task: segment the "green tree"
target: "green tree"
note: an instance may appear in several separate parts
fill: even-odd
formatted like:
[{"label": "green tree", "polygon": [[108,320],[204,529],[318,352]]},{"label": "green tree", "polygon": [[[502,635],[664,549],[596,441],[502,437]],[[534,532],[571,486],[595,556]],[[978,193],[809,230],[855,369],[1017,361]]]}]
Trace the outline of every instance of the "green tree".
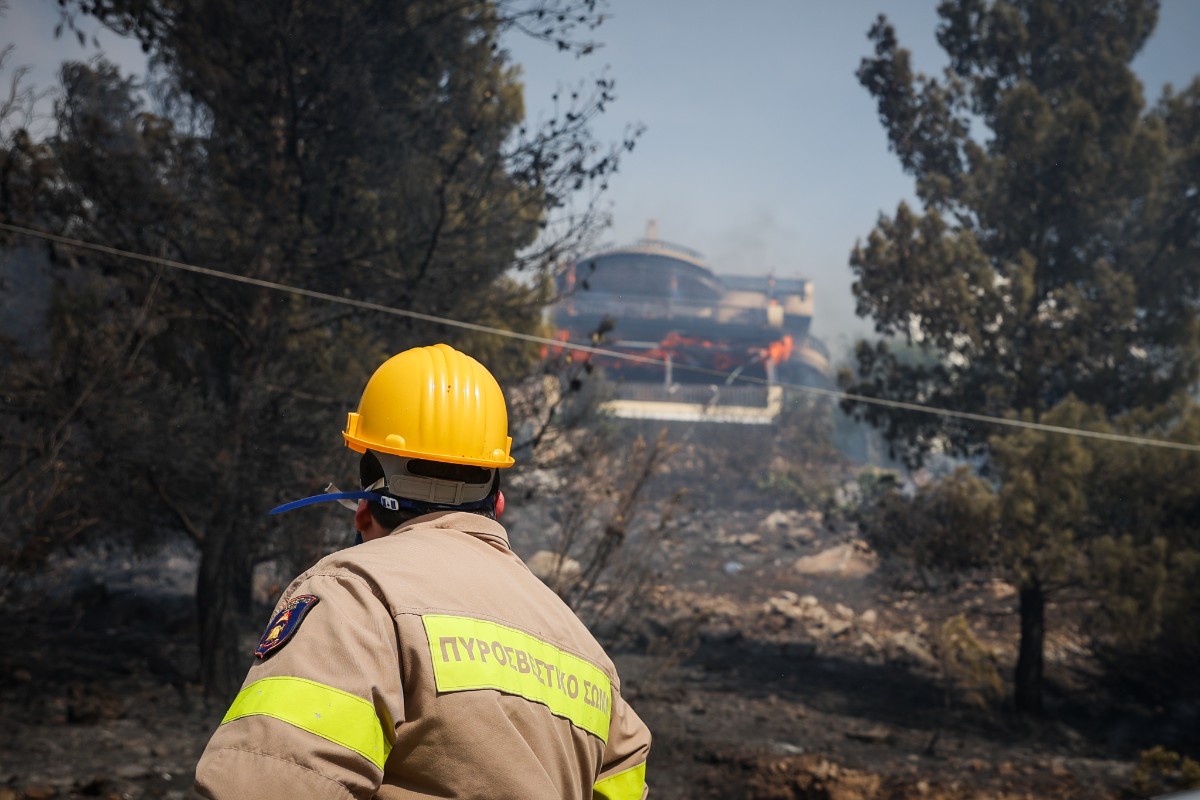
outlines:
[{"label": "green tree", "polygon": [[[1089,498],[1093,466],[1092,443],[1079,438],[1026,429],[1014,435],[993,437],[992,442],[994,465],[1000,479],[997,549],[994,563],[1018,588],[1020,627],[1020,639],[1014,686],[1017,709],[1040,711],[1044,668],[1045,610],[1047,597],[1060,589],[1079,584],[1087,573],[1085,538],[1090,517]],[[1100,429],[1104,427],[1101,410],[1089,407],[1070,396],[1043,416],[1045,423],[1063,427]]]},{"label": "green tree", "polygon": [[[1101,602],[1096,628],[1100,653],[1124,678],[1122,691],[1138,693],[1152,703],[1170,705],[1185,697],[1200,697],[1194,664],[1200,659],[1200,634],[1194,621],[1200,613],[1200,454],[1181,450],[1121,447],[1106,443],[1095,446],[1091,525],[1091,568]],[[1187,399],[1163,409],[1134,411],[1117,421],[1117,429],[1191,443],[1200,441],[1200,403]]]},{"label": "green tree", "polygon": [[[58,458],[70,434],[67,426],[72,415],[69,404],[46,401],[59,385],[46,336],[32,324],[47,305],[30,297],[38,291],[47,294],[48,280],[38,281],[37,263],[44,258],[44,250],[0,229],[0,437],[0,589],[1,593],[23,565],[37,561],[53,540],[70,540],[92,526],[88,517],[66,509],[58,502],[72,481]],[[25,70],[8,71],[12,48],[0,49],[0,73],[11,88],[7,96],[0,99],[0,221],[24,226],[45,224],[62,174],[52,149],[29,134],[36,104],[35,91],[24,82]],[[6,4],[0,1],[0,17],[6,10]]]},{"label": "green tree", "polygon": [[976,475],[969,467],[962,466],[940,480],[922,485],[908,497],[890,480],[871,484],[868,472],[858,479],[866,490],[856,521],[864,535],[882,555],[900,557],[929,573],[960,573],[993,566],[996,555],[996,531],[999,514],[997,497],[990,483]]},{"label": "green tree", "polygon": [[[67,66],[54,145],[72,201],[57,229],[110,244],[244,275],[436,314],[505,321],[511,327],[535,329],[546,283],[505,277],[514,266],[538,274],[562,251],[590,235],[599,220],[595,199],[629,141],[606,148],[591,139],[589,122],[612,98],[612,82],[602,78],[541,129],[525,130],[520,74],[499,44],[500,32],[553,8],[563,18],[533,33],[571,47],[571,32],[595,22],[594,3],[549,3],[517,7],[488,2],[246,3],[218,0],[177,6],[150,0],[67,3],[69,16],[80,11],[140,40],[157,66],[149,90],[162,107],[148,112],[139,87],[105,64]],[[104,331],[128,377],[102,368],[96,395],[106,399],[81,408],[93,450],[107,455],[107,480],[120,484],[124,501],[167,515],[195,539],[202,555],[197,590],[203,678],[211,694],[234,690],[244,668],[240,647],[254,563],[296,544],[280,544],[281,525],[266,520],[262,512],[301,487],[319,487],[337,443],[336,424],[374,366],[387,355],[435,336],[454,342],[459,334],[380,317],[364,317],[259,289],[89,256],[78,259],[90,283],[61,292],[77,330],[62,338],[99,365],[103,353],[80,326]]]},{"label": "green tree", "polygon": [[[844,384],[854,393],[966,411],[1040,421],[1070,394],[1113,415],[1135,407],[1158,405],[1196,381],[1200,359],[1200,257],[1196,120],[1200,79],[1147,111],[1131,62],[1155,27],[1157,2],[1138,0],[1098,4],[1080,0],[943,0],[937,37],[950,59],[941,79],[915,74],[889,23],[882,16],[870,31],[875,56],[863,60],[857,76],[875,99],[891,147],[916,183],[921,213],[902,202],[851,254],[858,314],[875,318],[876,331],[936,355],[934,363],[900,361],[887,344],[859,344],[856,376]],[[848,402],[845,407],[879,427],[909,463],[918,463],[932,449],[987,459],[1001,443],[987,425]],[[1024,711],[1040,708],[1041,642],[1023,643],[1017,671],[1017,699]],[[1020,587],[1025,635],[1043,630],[1044,594],[1036,581]]]}]

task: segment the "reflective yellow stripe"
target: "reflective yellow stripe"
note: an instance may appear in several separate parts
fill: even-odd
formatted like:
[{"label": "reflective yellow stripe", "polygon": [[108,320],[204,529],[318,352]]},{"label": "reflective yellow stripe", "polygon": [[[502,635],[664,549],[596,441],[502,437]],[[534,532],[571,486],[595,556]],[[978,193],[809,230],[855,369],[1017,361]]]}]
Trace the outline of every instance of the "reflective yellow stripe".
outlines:
[{"label": "reflective yellow stripe", "polygon": [[316,682],[294,677],[272,677],[255,681],[238,694],[221,724],[252,715],[270,716],[314,734],[360,754],[382,769],[392,746],[384,732],[374,706],[363,698]]},{"label": "reflective yellow stripe", "polygon": [[428,638],[438,692],[453,692],[483,689],[494,689],[546,705],[552,712],[607,742],[613,690],[608,676],[593,664],[528,634],[503,625],[466,617],[430,615],[422,617]]},{"label": "reflective yellow stripe", "polygon": [[646,762],[611,776],[596,783],[593,788],[593,800],[641,800],[644,792],[645,782]]}]

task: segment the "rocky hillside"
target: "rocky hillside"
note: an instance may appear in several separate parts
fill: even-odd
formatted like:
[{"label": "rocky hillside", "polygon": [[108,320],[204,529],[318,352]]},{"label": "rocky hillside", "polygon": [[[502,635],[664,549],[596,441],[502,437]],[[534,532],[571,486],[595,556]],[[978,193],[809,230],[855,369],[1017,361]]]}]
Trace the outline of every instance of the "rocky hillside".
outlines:
[{"label": "rocky hillside", "polygon": [[[1012,588],[1001,583],[963,581],[931,593],[907,592],[850,527],[773,502],[772,494],[749,494],[733,509],[714,495],[682,505],[658,545],[653,574],[623,618],[606,622],[632,703],[657,734],[649,772],[654,797],[863,800],[914,798],[1127,798],[1137,752],[1163,731],[1164,716],[1134,713],[1098,693],[1084,642],[1074,630],[1071,608],[1050,609],[1049,718],[1031,722],[1008,714],[1005,693],[1015,637]],[[181,548],[147,561],[93,557],[61,562],[0,618],[0,717],[0,798],[187,798],[195,760],[224,709],[204,707],[196,680],[191,597],[195,555]],[[557,491],[525,492],[514,482],[508,521],[516,548],[534,565],[552,564]],[[263,601],[275,583],[264,575]],[[600,585],[596,598],[615,587]]]}]

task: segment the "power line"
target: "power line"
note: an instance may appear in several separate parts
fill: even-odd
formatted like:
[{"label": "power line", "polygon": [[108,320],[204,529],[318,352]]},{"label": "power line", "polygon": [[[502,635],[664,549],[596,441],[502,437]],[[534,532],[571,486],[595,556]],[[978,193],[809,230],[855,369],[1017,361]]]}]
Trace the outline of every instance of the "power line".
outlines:
[{"label": "power line", "polygon": [[[554,347],[663,368],[668,364],[663,360],[594,346],[548,338],[394,307],[212,269],[1,222],[0,230],[53,242],[75,248],[292,294],[366,310]],[[933,407],[916,403],[872,397],[823,388],[771,382],[750,376],[736,376],[743,383],[779,386],[786,389],[826,397],[980,423],[1145,446],[1200,452],[1200,445],[1130,435],[1089,430]],[[726,380],[733,374],[707,368],[673,364],[671,369],[707,375]]]}]

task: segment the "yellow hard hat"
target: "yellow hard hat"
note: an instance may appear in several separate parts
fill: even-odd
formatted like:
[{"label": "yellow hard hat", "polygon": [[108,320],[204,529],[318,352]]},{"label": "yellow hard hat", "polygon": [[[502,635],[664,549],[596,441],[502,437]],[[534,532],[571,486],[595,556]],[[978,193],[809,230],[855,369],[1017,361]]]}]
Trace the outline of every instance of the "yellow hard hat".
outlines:
[{"label": "yellow hard hat", "polygon": [[357,412],[350,412],[343,435],[348,447],[361,453],[367,450],[407,457],[493,468],[509,468],[515,461],[509,454],[512,440],[507,434],[507,411],[503,393],[492,374],[476,360],[444,344],[414,348],[395,355],[378,368],[365,386]]}]

